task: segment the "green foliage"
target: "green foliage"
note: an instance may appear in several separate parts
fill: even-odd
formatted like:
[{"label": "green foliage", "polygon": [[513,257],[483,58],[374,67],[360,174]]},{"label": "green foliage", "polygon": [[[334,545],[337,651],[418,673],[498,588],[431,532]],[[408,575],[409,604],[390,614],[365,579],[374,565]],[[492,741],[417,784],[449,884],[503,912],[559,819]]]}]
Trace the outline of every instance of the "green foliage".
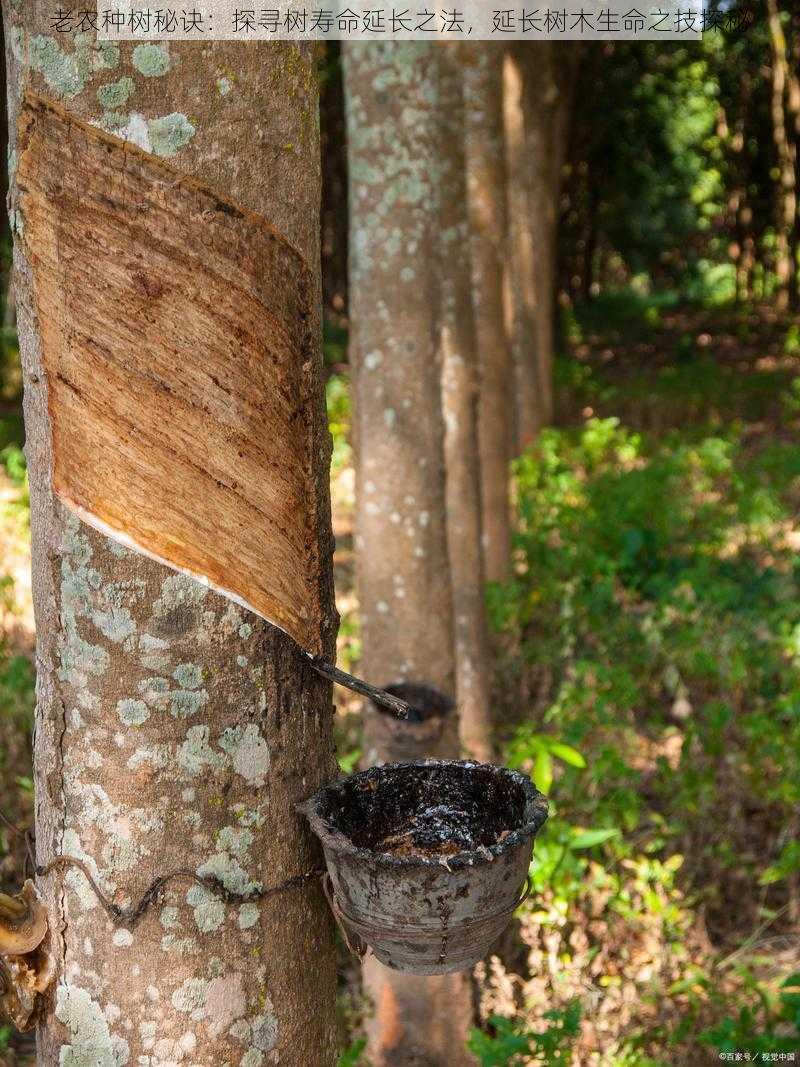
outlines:
[{"label": "green foliage", "polygon": [[537,732],[528,725],[523,725],[516,733],[508,748],[506,759],[508,766],[513,767],[530,766],[537,785],[544,793],[548,793],[553,782],[553,759],[560,760],[574,767],[585,767],[586,763],[582,755],[572,747],[547,734]]},{"label": "green foliage", "polygon": [[701,1033],[699,1042],[721,1053],[735,1052],[752,1054],[797,1052],[800,1048],[800,973],[794,973],[781,984],[777,1004],[772,1004],[755,983],[752,987],[756,995],[753,1004],[743,1006],[732,1016],[726,1016],[718,1025]]},{"label": "green foliage", "polygon": [[481,1067],[518,1067],[531,1062],[544,1065],[564,1065],[572,1062],[571,1047],[578,1034],[581,1014],[580,1001],[574,1000],[563,1010],[553,1010],[544,1014],[549,1023],[545,1030],[538,1032],[522,1029],[513,1021],[499,1016],[492,1016],[489,1021],[492,1033],[472,1029],[468,1043],[468,1047],[478,1060]]},{"label": "green foliage", "polygon": [[11,481],[15,486],[20,487],[24,484],[26,476],[26,460],[22,448],[15,444],[9,444],[0,451],[0,465],[2,465]]},{"label": "green foliage", "polygon": [[[545,662],[553,672],[550,697],[537,723],[523,723],[508,741],[507,761],[526,770],[551,794],[552,817],[537,840],[532,869],[536,893],[526,906],[541,923],[560,922],[571,908],[599,895],[629,924],[657,920],[675,959],[680,960],[692,915],[677,879],[708,908],[726,907],[720,884],[731,878],[763,887],[765,914],[775,914],[786,900],[787,882],[800,872],[800,850],[783,832],[800,800],[800,560],[785,532],[793,528],[800,501],[800,449],[792,442],[747,443],[735,425],[720,425],[715,433],[650,435],[625,428],[617,418],[591,418],[578,429],[548,429],[515,465],[518,519],[514,580],[489,590],[490,615],[532,672]],[[664,1040],[689,1040],[703,1009],[724,1021],[705,1031],[708,1043],[755,1027],[766,1041],[779,1041],[796,993],[784,990],[778,1009],[716,998],[711,981],[694,976],[680,993],[689,1003],[682,1024]],[[730,818],[730,811],[742,804],[759,814],[756,849],[746,815]],[[518,1040],[518,1031],[498,1031],[498,1040]],[[697,375],[697,356],[689,353],[687,366]],[[689,887],[684,856],[692,860]]]},{"label": "green foliage", "polygon": [[357,769],[363,753],[361,747],[351,748],[346,752],[337,756],[337,761],[341,772],[346,775],[353,773]]},{"label": "green foliage", "polygon": [[[32,719],[35,696],[35,671],[26,656],[9,653],[3,635],[0,630],[0,713],[26,726]],[[13,590],[13,579],[9,576],[2,576],[0,580],[0,617],[13,614],[15,608]],[[0,763],[2,763],[2,753],[0,749]]]},{"label": "green foliage", "polygon": [[8,655],[0,643],[0,708],[3,714],[24,722],[31,721],[35,696],[35,672],[27,657],[20,655]]},{"label": "green foliage", "polygon": [[350,425],[350,398],[347,380],[341,375],[334,374],[328,379],[326,390],[329,428],[333,439],[333,449],[331,463],[332,476],[334,477],[351,463],[351,449],[348,438]]},{"label": "green foliage", "polygon": [[341,1052],[338,1059],[338,1067],[365,1067],[366,1063],[362,1056],[363,1052],[366,1047],[366,1039],[360,1038],[349,1045],[348,1048]]}]

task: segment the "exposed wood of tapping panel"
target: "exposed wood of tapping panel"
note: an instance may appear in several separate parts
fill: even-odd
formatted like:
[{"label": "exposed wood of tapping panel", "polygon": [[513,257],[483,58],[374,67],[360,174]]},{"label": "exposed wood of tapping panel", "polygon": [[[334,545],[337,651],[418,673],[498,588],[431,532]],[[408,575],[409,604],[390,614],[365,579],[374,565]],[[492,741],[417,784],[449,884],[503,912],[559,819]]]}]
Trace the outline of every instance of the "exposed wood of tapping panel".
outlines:
[{"label": "exposed wood of tapping panel", "polygon": [[53,489],[65,503],[103,531],[180,570],[203,579],[282,628],[310,652],[320,652],[319,550],[311,448],[315,401],[310,331],[313,294],[310,272],[299,253],[261,217],[232,204],[210,188],[173,170],[160,160],[73,117],[59,106],[29,93],[21,114],[17,179],[26,256],[31,266],[41,332],[53,445]]}]

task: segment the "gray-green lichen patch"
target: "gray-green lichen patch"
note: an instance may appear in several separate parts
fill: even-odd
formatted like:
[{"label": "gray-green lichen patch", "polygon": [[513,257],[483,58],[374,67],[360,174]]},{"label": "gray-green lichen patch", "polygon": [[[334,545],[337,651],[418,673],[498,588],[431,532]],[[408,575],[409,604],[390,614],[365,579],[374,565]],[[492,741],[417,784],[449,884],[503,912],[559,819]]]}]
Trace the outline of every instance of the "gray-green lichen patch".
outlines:
[{"label": "gray-green lichen patch", "polygon": [[254,840],[252,832],[245,828],[226,826],[219,831],[216,837],[216,851],[197,871],[198,875],[216,877],[229,892],[244,896],[260,891],[262,883],[251,880],[243,865],[250,861],[250,847]]},{"label": "gray-green lichen patch", "polygon": [[252,1040],[255,1047],[264,1052],[272,1051],[277,1044],[278,1034],[278,1020],[272,1008],[272,1004],[268,1001],[269,1010],[252,1020]]},{"label": "gray-green lichen patch", "polygon": [[170,933],[163,936],[161,940],[161,951],[174,953],[181,957],[195,955],[199,954],[199,947],[195,938],[189,937],[181,939],[176,937]]},{"label": "gray-green lichen patch", "polygon": [[232,88],[232,83],[230,79],[224,76],[217,79],[217,88],[219,95],[224,97],[229,94]]},{"label": "gray-green lichen patch", "polygon": [[60,1048],[59,1059],[60,1067],[123,1067],[129,1060],[129,1047],[127,1041],[111,1033],[109,1023],[100,1006],[92,998],[89,991],[64,982],[57,987],[55,1017],[68,1029],[70,1042]]},{"label": "gray-green lichen patch", "polygon": [[185,575],[178,574],[168,576],[162,584],[160,597],[154,602],[154,614],[163,615],[175,609],[185,606],[193,606],[201,604],[205,599],[208,593],[207,587],[195,580]]},{"label": "gray-green lichen patch", "polygon": [[91,617],[95,609],[93,602],[101,583],[99,573],[89,566],[92,558],[92,550],[88,540],[80,531],[77,517],[70,516],[66,524],[62,541],[61,586],[61,617],[63,634],[60,651],[60,679],[80,689],[88,685],[89,675],[98,676],[106,673],[111,660],[106,649],[99,645],[94,645],[85,640],[78,631],[78,620],[83,617]]},{"label": "gray-green lichen patch", "polygon": [[12,54],[18,63],[23,63],[25,59],[25,35],[22,27],[16,26],[11,29],[10,36],[10,45]]},{"label": "gray-green lichen patch", "polygon": [[[76,831],[68,829],[63,832],[61,848],[63,855],[70,856],[81,861],[85,864],[97,882],[101,878],[94,858],[87,854],[83,849]],[[90,911],[98,906],[98,900],[83,874],[76,870],[69,870],[66,875],[66,883],[75,894],[83,910]]]},{"label": "gray-green lichen patch", "polygon": [[162,926],[166,931],[177,926],[179,922],[179,912],[176,906],[168,905],[162,908],[159,919]]},{"label": "gray-green lichen patch", "polygon": [[[110,70],[115,69],[119,66],[120,58],[120,50],[119,45],[112,41],[96,41],[94,44],[94,65],[96,69],[106,69]],[[78,40],[82,35],[76,35],[76,44]]]},{"label": "gray-green lichen patch", "polygon": [[150,716],[150,712],[144,701],[129,698],[118,700],[117,707],[117,713],[120,720],[124,725],[133,727],[142,725]]},{"label": "gray-green lichen patch", "polygon": [[242,930],[250,929],[258,923],[260,916],[260,911],[256,904],[249,902],[244,904],[239,908],[238,921],[239,928]]},{"label": "gray-green lichen patch", "polygon": [[134,48],[132,58],[133,65],[138,72],[146,77],[157,77],[165,74],[170,70],[171,62],[169,53],[163,45],[152,43],[141,43]]},{"label": "gray-green lichen patch", "polygon": [[239,1062],[241,1067],[262,1067],[267,1062],[265,1054],[273,1051],[277,1047],[279,1030],[278,1020],[269,997],[265,998],[264,1011],[249,1021],[243,1020],[235,1024],[235,1031],[231,1028],[231,1035],[250,1044],[250,1047]]},{"label": "gray-green lichen patch", "polygon": [[24,235],[24,218],[21,211],[18,209],[12,209],[9,213],[9,222],[12,235],[16,236],[20,238]]},{"label": "gray-green lichen patch", "polygon": [[117,110],[110,110],[105,112],[97,124],[103,129],[126,141],[136,145],[145,151],[150,152],[151,146],[147,120],[143,114],[136,112],[127,113]]},{"label": "gray-green lichen patch", "polygon": [[139,652],[139,661],[146,669],[157,671],[167,668],[170,661],[168,641],[150,634],[145,633],[140,635],[138,644]]},{"label": "gray-green lichen patch", "polygon": [[204,979],[196,978],[188,978],[173,992],[171,1000],[173,1007],[178,1011],[189,1015],[195,1021],[201,1021],[205,1015],[205,1006],[208,984]]},{"label": "gray-green lichen patch", "polygon": [[121,807],[113,802],[106,791],[98,783],[84,782],[74,773],[71,760],[65,767],[64,778],[70,809],[76,813],[78,840],[87,840],[97,831],[103,835],[104,842],[100,851],[102,866],[99,871],[98,883],[110,892],[116,889],[116,876],[132,870],[150,853],[150,844],[153,838],[163,833],[169,798],[163,797],[150,808]]},{"label": "gray-green lichen patch", "polygon": [[92,613],[92,621],[104,636],[115,643],[122,643],[136,631],[136,625],[132,617],[130,610],[126,607],[112,605],[104,609]]},{"label": "gray-green lichen patch", "polygon": [[[111,42],[96,42],[89,33],[78,33],[74,39],[74,52],[63,51],[58,41],[53,37],[38,35],[29,38],[27,52],[31,68],[41,74],[46,84],[56,96],[66,99],[74,97],[83,91],[91,77],[98,71],[115,68],[119,62],[119,47]],[[19,50],[24,62],[24,38],[11,42],[15,56]]]},{"label": "gray-green lichen patch", "polygon": [[254,786],[263,784],[270,766],[270,754],[268,746],[257,725],[250,723],[243,727],[239,726],[226,729],[220,738],[220,747],[231,755],[234,770]]},{"label": "gray-green lichen patch", "polygon": [[188,777],[196,777],[207,769],[215,769],[220,767],[225,763],[223,755],[214,751],[209,745],[210,731],[208,725],[196,725],[188,729],[185,741],[178,746],[176,759],[179,767]]},{"label": "gray-green lichen patch", "polygon": [[177,666],[173,673],[173,677],[183,689],[197,689],[202,685],[203,677],[202,667],[196,664],[190,663],[182,663]]},{"label": "gray-green lichen patch", "polygon": [[176,718],[184,718],[192,716],[201,710],[208,700],[208,693],[204,690],[197,691],[185,690],[174,690],[169,695],[171,715]]},{"label": "gray-green lichen patch", "polygon": [[177,112],[152,120],[147,123],[152,152],[159,157],[171,157],[192,140],[196,132],[195,126],[190,122],[185,115]]},{"label": "gray-green lichen patch", "polygon": [[135,90],[135,84],[132,78],[125,76],[115,82],[111,82],[97,89],[96,96],[101,106],[111,111],[120,108],[124,105]]},{"label": "gray-green lichen patch", "polygon": [[208,933],[218,930],[225,920],[225,904],[203,885],[194,885],[187,891],[186,901],[193,909],[195,922],[200,933]]}]

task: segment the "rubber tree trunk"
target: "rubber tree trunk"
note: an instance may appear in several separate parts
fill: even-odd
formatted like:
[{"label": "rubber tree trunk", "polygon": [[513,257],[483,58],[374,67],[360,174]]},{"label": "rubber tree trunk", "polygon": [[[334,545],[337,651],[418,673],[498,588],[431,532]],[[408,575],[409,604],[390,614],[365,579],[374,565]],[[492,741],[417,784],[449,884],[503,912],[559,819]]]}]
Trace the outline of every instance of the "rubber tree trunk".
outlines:
[{"label": "rubber tree trunk", "polygon": [[513,367],[504,314],[504,273],[506,258],[506,185],[503,142],[502,47],[484,42],[464,48],[464,92],[469,215],[470,219],[475,325],[480,362],[479,429],[485,577],[490,581],[502,581],[507,576],[510,552],[509,466],[513,428],[512,383]]},{"label": "rubber tree trunk", "polygon": [[562,173],[567,153],[569,126],[577,69],[581,54],[580,45],[538,42],[525,52],[525,107],[529,172],[531,176],[530,209],[536,236],[536,345],[539,375],[542,424],[551,424],[554,414],[553,364],[555,353],[556,325],[555,320],[557,249]]},{"label": "rubber tree trunk", "polygon": [[[335,952],[331,919],[317,881],[266,899],[244,898],[315,867],[319,855],[294,806],[333,774],[331,694],[295,645],[278,630],[200,584],[107,539],[69,514],[52,495],[47,385],[41,362],[41,335],[55,324],[38,319],[33,284],[37,248],[27,260],[19,240],[15,253],[20,342],[24,370],[38,676],[35,753],[37,858],[40,866],[63,854],[80,859],[117,906],[137,901],[157,876],[177,868],[216,876],[229,890],[225,898],[186,878],[172,879],[133,929],[115,928],[79,871],[58,869],[39,882],[50,912],[59,979],[41,1017],[38,1061],[111,1067],[127,1063],[333,1064],[335,1060]],[[62,103],[73,113],[134,142],[266,218],[304,253],[318,282],[319,158],[316,75],[313,50],[286,44],[101,44],[91,35],[49,37],[51,4],[4,4],[11,127],[15,131],[22,90],[28,88]],[[316,397],[316,476],[320,506],[308,525],[320,542],[322,609],[315,622],[329,656],[335,639],[327,475],[329,457],[318,346],[307,369]],[[133,249],[121,269],[146,270]],[[145,289],[157,300],[170,279]],[[14,212],[16,234],[24,233],[25,218]]]},{"label": "rubber tree trunk", "polygon": [[793,252],[793,239],[797,218],[796,157],[797,148],[792,131],[787,98],[790,88],[788,48],[778,0],[766,0],[772,59],[771,66],[771,110],[773,137],[778,165],[778,180],[775,187],[777,215],[776,226],[775,269],[777,278],[776,306],[781,310],[787,309],[790,303],[797,304],[797,265]]},{"label": "rubber tree trunk", "polygon": [[[424,682],[452,697],[454,686],[452,595],[447,552],[443,436],[436,334],[437,304],[436,236],[439,226],[439,170],[436,139],[438,72],[435,46],[426,43],[385,42],[344,46],[350,189],[350,311],[357,471],[356,570],[362,629],[363,669],[366,677],[379,683]],[[467,1062],[464,1046],[471,1017],[470,987],[462,975],[418,979],[390,972],[368,956],[363,972],[365,991],[375,1005],[368,1027],[368,1056],[374,1065],[449,1065]],[[367,764],[392,758],[372,711],[365,709],[365,747]],[[455,728],[436,743],[436,754],[456,754],[458,748]]]},{"label": "rubber tree trunk", "polygon": [[[800,12],[795,11],[792,18],[791,27],[792,48],[790,53],[791,57],[787,67],[787,111],[790,121],[790,134],[792,138],[792,150],[795,172],[794,188],[797,208],[797,199],[800,194]],[[790,290],[790,305],[794,311],[800,308],[800,211],[796,208],[790,238],[790,255],[794,270],[794,285]]]},{"label": "rubber tree trunk", "polygon": [[480,458],[478,448],[478,405],[477,354],[472,307],[464,138],[463,77],[458,45],[444,44],[438,47],[440,63],[439,136],[441,168],[440,265],[441,292],[439,333],[445,437],[446,495],[448,546],[453,589],[456,689],[461,745],[467,755],[487,762],[492,756],[490,698],[490,664],[481,545]]},{"label": "rubber tree trunk", "polygon": [[[526,143],[524,72],[524,50],[530,46],[510,46],[503,58],[503,98],[507,183],[509,255],[513,312],[512,326],[516,405],[516,451],[521,452],[533,442],[542,424],[541,384],[537,348],[537,329],[536,256],[544,251],[540,233],[540,247],[536,249],[534,233],[538,226],[541,231],[541,220],[534,217],[531,210],[532,185],[532,169]],[[549,382],[544,382],[544,390],[549,391]]]}]

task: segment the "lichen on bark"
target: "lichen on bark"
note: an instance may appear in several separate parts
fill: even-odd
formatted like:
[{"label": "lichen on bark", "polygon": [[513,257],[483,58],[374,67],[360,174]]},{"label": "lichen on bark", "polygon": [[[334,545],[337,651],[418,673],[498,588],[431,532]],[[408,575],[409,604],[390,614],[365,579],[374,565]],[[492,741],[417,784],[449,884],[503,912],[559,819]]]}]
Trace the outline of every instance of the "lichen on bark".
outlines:
[{"label": "lichen on bark", "polygon": [[[335,963],[332,927],[321,891],[313,884],[264,900],[253,913],[235,894],[250,883],[267,885],[315,866],[315,846],[293,807],[333,773],[330,688],[308,668],[306,658],[286,636],[250,612],[76,520],[52,495],[52,423],[40,317],[23,223],[14,254],[30,477],[38,674],[36,730],[37,859],[43,866],[59,854],[76,856],[120,908],[139,898],[156,874],[183,866],[195,871],[210,863],[228,878],[234,899],[194,894],[186,881],[169,882],[159,903],[132,930],[116,930],[80,871],[54,870],[39,886],[51,913],[59,979],[39,1032],[40,1062],[77,1065],[130,1063],[333,1064]],[[167,114],[189,116],[195,134],[175,148],[172,164],[267,219],[312,264],[308,376],[313,492],[306,502],[320,561],[313,624],[321,648],[331,656],[336,626],[331,594],[327,453],[317,328],[316,223],[320,182],[314,115],[316,96],[313,53],[302,45],[171,45],[169,71],[148,78],[132,62],[133,45],[121,44],[117,54],[91,40],[60,45],[67,57],[82,48],[92,61],[61,94],[31,41],[48,34],[51,5],[35,0],[23,8],[5,8],[11,123],[15,128],[24,86],[66,102],[70,114],[99,126],[106,115],[96,89],[130,76],[135,85],[124,106],[131,109],[117,133],[144,141],[148,125]],[[215,83],[224,70],[237,70],[237,90],[221,106]],[[272,143],[296,145],[292,153],[270,154]]]}]

